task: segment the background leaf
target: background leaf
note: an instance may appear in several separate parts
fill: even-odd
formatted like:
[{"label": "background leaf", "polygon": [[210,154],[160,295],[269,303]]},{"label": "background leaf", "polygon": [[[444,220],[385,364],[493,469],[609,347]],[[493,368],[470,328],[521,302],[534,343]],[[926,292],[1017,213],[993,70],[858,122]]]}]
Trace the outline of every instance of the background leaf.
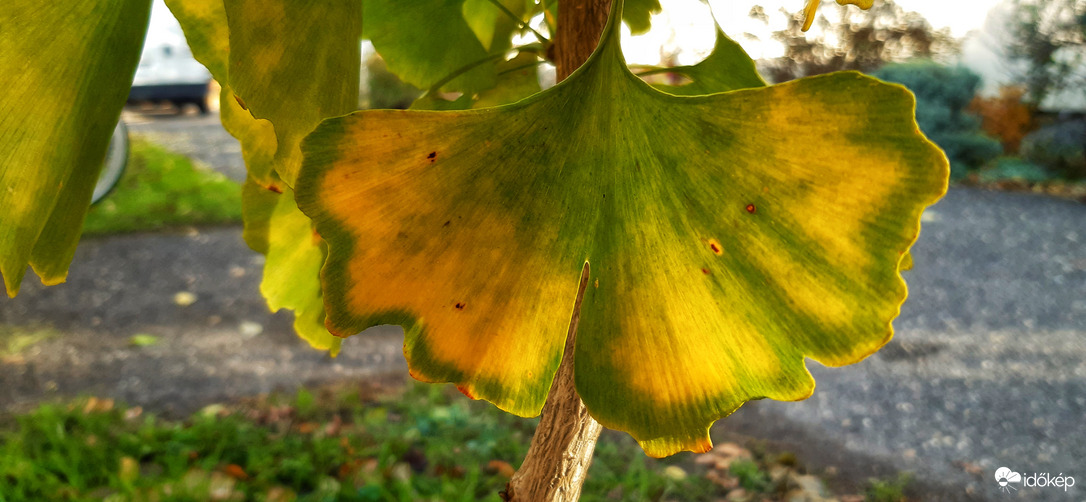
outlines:
[{"label": "background leaf", "polygon": [[713,94],[727,91],[766,86],[765,82],[757,72],[755,65],[740,45],[728,37],[718,26],[716,30],[716,40],[714,48],[708,57],[695,65],[664,68],[652,71],[651,73],[665,72],[678,74],[691,79],[690,83],[683,85],[656,85],[658,89],[671,94],[688,96]]},{"label": "background leaf", "polygon": [[300,142],[323,118],[349,113],[357,108],[361,59],[360,44],[362,7],[358,1],[334,2],[312,2],[297,0],[226,0],[225,4],[229,30],[229,85],[254,117],[269,120],[274,127],[277,143],[274,169],[287,185],[292,187],[301,161]]},{"label": "background leaf", "polygon": [[[242,206],[245,222],[244,239],[253,250],[266,255],[261,290],[272,312],[285,308],[294,311],[294,328],[297,334],[317,349],[328,350],[335,357],[342,341],[325,330],[319,273],[325,254],[324,245],[316,239],[308,219],[294,205],[292,192],[273,170],[277,148],[276,131],[270,121],[255,118],[242,106],[227,83],[222,88],[220,116],[225,129],[239,140],[249,176],[243,189]],[[167,3],[180,22],[196,58],[207,67],[219,82],[229,82],[230,39],[226,10],[221,0],[171,0]],[[332,87],[330,94],[334,95],[351,76],[347,75],[344,79],[326,83]],[[308,106],[304,92],[293,106],[300,107]],[[294,70],[302,73],[301,62],[296,62]],[[273,94],[283,89],[270,89],[262,92]],[[263,85],[275,85],[273,81],[263,81]],[[300,122],[291,125],[305,126]]]},{"label": "background leaf", "polygon": [[[422,89],[428,89],[438,81],[467,66],[483,60],[491,54],[505,50],[510,45],[505,42],[484,46],[463,15],[465,0],[417,0],[410,2],[390,0],[368,0],[364,3],[365,33],[379,53],[384,57],[389,69],[404,81]],[[442,86],[442,90],[470,93],[493,86],[495,82],[495,62],[491,61],[479,65]],[[472,17],[477,25],[487,21],[481,13]],[[492,4],[480,7],[499,12]]]},{"label": "background leaf", "polygon": [[9,297],[17,293],[28,262],[47,285],[63,282],[76,247],[90,199],[104,159],[108,143],[123,106],[137,65],[150,9],[149,0],[81,0],[54,4],[19,0],[7,0],[0,12],[0,74],[5,76],[5,89],[0,95],[0,215],[0,269]]}]

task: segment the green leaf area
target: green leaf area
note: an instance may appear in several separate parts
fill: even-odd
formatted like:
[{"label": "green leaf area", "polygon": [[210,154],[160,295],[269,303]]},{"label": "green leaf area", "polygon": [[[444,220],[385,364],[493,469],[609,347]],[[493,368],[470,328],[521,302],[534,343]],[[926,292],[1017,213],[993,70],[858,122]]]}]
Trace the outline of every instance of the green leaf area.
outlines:
[{"label": "green leaf area", "polygon": [[[465,393],[526,417],[539,413],[561,357],[574,356],[576,386],[590,413],[605,426],[631,433],[651,456],[709,449],[708,426],[750,399],[798,400],[808,397],[815,387],[804,358],[834,366],[857,362],[887,342],[906,291],[898,266],[918,234],[920,212],[944,194],[949,170],[944,155],[918,132],[909,91],[853,72],[707,95],[679,96],[654,89],[629,72],[621,54],[617,24],[612,20],[595,54],[574,75],[553,88],[508,106],[462,111],[366,111],[324,121],[303,143],[304,161],[296,184],[297,200],[329,247],[322,275],[329,329],[343,337],[384,322],[405,326],[405,351],[412,376],[425,381],[456,383]],[[591,276],[581,309],[575,353],[563,354],[564,339],[576,297],[580,272],[588,262]],[[753,68],[740,50],[730,50],[733,68]]]},{"label": "green leaf area", "polygon": [[0,73],[4,79],[4,88],[0,95],[0,271],[9,297],[16,295],[29,262],[45,284],[63,283],[72,259],[95,184],[98,177],[112,131],[120,115],[137,64],[150,10],[149,0],[77,0],[53,3],[24,0],[6,0],[0,11]]}]

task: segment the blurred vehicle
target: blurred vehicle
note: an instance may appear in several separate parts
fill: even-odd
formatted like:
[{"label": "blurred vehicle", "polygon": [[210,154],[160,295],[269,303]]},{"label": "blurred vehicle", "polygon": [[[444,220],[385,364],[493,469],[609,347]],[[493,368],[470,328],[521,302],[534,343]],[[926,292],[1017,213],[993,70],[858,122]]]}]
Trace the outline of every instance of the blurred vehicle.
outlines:
[{"label": "blurred vehicle", "polygon": [[161,1],[154,1],[151,19],[140,60],[128,98],[129,103],[173,104],[179,111],[189,104],[195,105],[202,115],[208,113],[213,104],[210,90],[212,76],[205,67],[194,59],[178,23]]},{"label": "blurred vehicle", "polygon": [[128,130],[123,120],[119,120],[113,132],[107,151],[103,166],[92,194],[91,204],[97,203],[110,193],[117,184],[122,176],[127,165],[129,153],[129,143]]}]

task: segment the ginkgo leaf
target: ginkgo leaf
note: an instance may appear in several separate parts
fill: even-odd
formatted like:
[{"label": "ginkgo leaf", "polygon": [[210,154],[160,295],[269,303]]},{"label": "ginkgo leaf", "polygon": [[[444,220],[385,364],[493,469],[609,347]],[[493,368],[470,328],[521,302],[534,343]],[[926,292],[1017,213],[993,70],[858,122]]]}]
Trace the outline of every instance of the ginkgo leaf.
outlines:
[{"label": "ginkgo leaf", "polygon": [[462,110],[495,106],[511,103],[541,91],[538,74],[539,57],[535,53],[524,51],[512,59],[498,63],[496,85],[475,95],[463,95],[454,100],[446,100],[432,92],[427,93],[412,103],[410,110]]},{"label": "ginkgo leaf", "polygon": [[[804,24],[802,30],[805,31],[809,30],[813,23],[818,8],[820,4],[821,0],[807,0],[804,10]],[[855,5],[865,10],[870,8],[873,4],[874,0],[836,0],[839,5]]]},{"label": "ginkgo leaf", "polygon": [[[243,189],[244,239],[253,250],[266,255],[261,290],[272,312],[285,308],[294,311],[294,330],[315,348],[329,351],[334,356],[339,350],[341,339],[332,336],[324,327],[324,316],[318,271],[325,258],[325,247],[314,235],[308,219],[297,208],[293,201],[293,194],[272,169],[277,146],[274,127],[268,120],[254,118],[235,98],[228,84],[223,84],[220,115],[224,128],[239,140],[249,176]],[[222,0],[168,0],[167,4],[181,25],[195,58],[207,67],[214,77],[221,82],[229,82],[228,67],[230,49],[226,11]]]},{"label": "ginkgo leaf", "polygon": [[462,14],[464,0],[417,0],[409,2],[390,0],[368,0],[363,3],[365,26],[365,35],[384,58],[388,68],[402,80],[421,89],[428,89],[437,82],[457,72],[463,72],[442,86],[442,90],[471,93],[494,86],[496,60],[486,60],[491,53],[504,51],[503,47],[494,47],[490,50],[481,42]]},{"label": "ginkgo leaf", "polygon": [[[512,35],[530,16],[536,4],[530,0],[463,0],[461,9],[463,17],[486,51],[491,52],[505,50],[512,46]],[[501,8],[494,3],[501,3]]]},{"label": "ginkgo leaf", "polygon": [[29,262],[45,284],[64,282],[109,142],[128,92],[138,60],[150,9],[149,0],[81,0],[54,3],[23,0],[6,0],[0,14],[0,75],[4,76],[4,88],[0,95],[0,269],[9,296],[16,295]]},{"label": "ginkgo leaf", "polygon": [[742,47],[717,27],[715,47],[708,57],[695,65],[656,69],[641,75],[665,72],[678,74],[691,79],[690,83],[678,86],[658,85],[657,88],[670,94],[691,96],[710,94],[748,88],[761,87],[767,85],[758,73],[753,62]]},{"label": "ginkgo leaf", "polygon": [[534,53],[525,51],[520,53],[512,59],[499,63],[497,70],[498,84],[493,88],[480,92],[471,107],[476,108],[482,108],[502,105],[518,101],[541,91],[538,70],[541,59]]},{"label": "ginkgo leaf", "polygon": [[246,241],[253,249],[267,256],[260,288],[272,312],[285,308],[292,310],[295,318],[293,326],[297,334],[316,349],[328,350],[333,357],[339,353],[342,339],[331,335],[324,326],[325,315],[318,277],[326,256],[326,247],[313,230],[311,221],[296,208],[292,192],[287,187],[282,194],[271,191],[250,179],[244,186],[243,199]]},{"label": "ginkgo leaf", "polygon": [[240,104],[229,84],[229,31],[224,3],[220,0],[167,0],[166,4],[180,24],[195,59],[205,66],[220,85],[220,118],[224,128],[239,141],[249,177],[264,187],[279,187],[282,183],[274,173],[274,158],[277,148],[277,142],[272,124],[268,120],[256,119]]},{"label": "ginkgo leaf", "polygon": [[945,156],[920,134],[913,118],[914,99],[905,88],[849,72],[706,96],[683,97],[657,91],[629,72],[621,54],[614,15],[598,49],[585,65],[559,85],[511,105],[477,110],[440,112],[374,110],[325,121],[304,143],[305,161],[297,186],[297,201],[330,246],[322,274],[329,330],[344,336],[383,322],[405,325],[405,353],[412,375],[421,380],[454,382],[466,393],[523,416],[539,413],[560,359],[583,264],[589,262],[591,276],[582,306],[574,359],[576,387],[591,414],[605,426],[630,432],[651,456],[709,448],[708,426],[752,398],[804,399],[815,385],[803,362],[805,357],[833,366],[859,361],[887,342],[906,291],[897,266],[918,235],[920,212],[944,193],[949,172]]},{"label": "ginkgo leaf", "polygon": [[[717,26],[715,47],[709,56],[695,65],[653,69],[638,74],[642,76],[658,73],[675,73],[692,80],[688,84],[676,86],[656,84],[656,88],[672,94],[689,96],[702,95],[765,86],[765,81],[757,72],[755,65],[741,46],[729,37]],[[907,270],[912,268],[911,252],[906,252],[902,259],[900,269]]]},{"label": "ginkgo leaf", "polygon": [[361,60],[360,45],[362,7],[359,2],[314,2],[291,0],[225,0],[225,8],[229,30],[229,85],[255,118],[268,120],[273,124],[277,145],[274,161],[276,172],[286,184],[292,186],[301,162],[300,141],[324,118],[343,114],[357,109]]},{"label": "ginkgo leaf", "polygon": [[622,17],[634,35],[641,34],[649,31],[651,27],[651,15],[658,13],[662,10],[659,0],[627,0],[623,12]]}]

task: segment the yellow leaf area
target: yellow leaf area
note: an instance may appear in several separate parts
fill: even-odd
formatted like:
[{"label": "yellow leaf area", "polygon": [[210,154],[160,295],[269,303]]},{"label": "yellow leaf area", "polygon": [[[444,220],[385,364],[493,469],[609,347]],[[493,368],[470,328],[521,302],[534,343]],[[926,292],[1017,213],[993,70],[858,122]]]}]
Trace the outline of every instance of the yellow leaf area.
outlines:
[{"label": "yellow leaf area", "polygon": [[[809,30],[813,23],[818,8],[822,0],[807,0],[804,10],[804,20],[803,31]],[[875,0],[837,0],[838,5],[855,5],[865,10],[870,8],[873,4]]]},{"label": "yellow leaf area", "polygon": [[559,362],[583,264],[590,263],[590,284],[583,301],[574,360],[576,386],[591,415],[607,427],[630,432],[652,456],[709,449],[708,426],[750,399],[798,400],[810,396],[815,383],[803,364],[805,356],[831,366],[853,363],[871,354],[892,337],[891,324],[907,294],[897,266],[918,235],[920,212],[945,192],[949,167],[942,153],[921,135],[913,119],[914,100],[906,89],[854,73],[833,74],[777,85],[702,96],[674,96],[653,89],[628,71],[620,50],[617,23],[611,22],[597,51],[585,65],[560,85],[511,105],[468,111],[365,111],[326,121],[303,142],[304,161],[296,187],[299,207],[312,218],[330,250],[322,275],[329,330],[346,336],[376,324],[393,323],[405,326],[405,352],[412,375],[427,382],[454,382],[467,394],[524,417],[539,413]]},{"label": "yellow leaf area", "polygon": [[[316,111],[309,108],[290,121],[274,124],[268,120],[255,118],[242,104],[244,100],[235,97],[230,69],[231,38],[246,50],[260,52],[264,57],[282,63],[276,68],[278,77],[306,75],[303,58],[279,58],[266,56],[270,53],[283,54],[294,38],[282,36],[273,44],[262,45],[257,49],[246,49],[251,37],[233,35],[228,25],[227,8],[221,0],[167,0],[167,4],[181,24],[194,55],[222,85],[220,114],[224,128],[240,141],[248,173],[243,198],[246,243],[256,251],[266,256],[261,289],[271,311],[287,308],[294,312],[294,330],[314,348],[329,351],[333,357],[338,353],[342,340],[331,335],[324,327],[324,312],[319,280],[319,270],[325,259],[325,247],[313,232],[310,221],[296,207],[291,189],[280,179],[275,166],[277,155],[291,157],[278,148],[277,135],[293,138],[295,150],[301,136],[310,131],[325,113],[321,107],[339,106],[337,114],[353,109],[354,101],[338,80],[332,97],[319,102]],[[283,6],[269,4],[268,12],[279,15],[254,19],[254,24],[287,24],[278,19],[285,15]],[[297,99],[304,101],[307,94],[320,92],[321,80],[315,79],[296,89]],[[329,26],[327,31],[334,32],[336,26],[345,25],[348,36],[356,30],[349,19]],[[302,16],[303,21],[328,14],[323,6],[316,6],[319,13]],[[245,2],[231,2],[231,8],[243,10],[254,7]],[[277,87],[268,92],[281,96],[285,88]],[[295,30],[295,38],[305,38],[304,30]],[[357,7],[343,6],[349,12],[357,11]],[[352,79],[348,72],[343,81]],[[357,93],[357,80],[352,84]]]},{"label": "yellow leaf area", "polygon": [[64,282],[110,139],[131,84],[150,10],[149,0],[74,1],[59,3],[46,3],[24,0],[6,0],[0,10],[0,73],[5,81],[0,97],[0,271],[9,297],[17,293],[29,263],[47,285]]}]

